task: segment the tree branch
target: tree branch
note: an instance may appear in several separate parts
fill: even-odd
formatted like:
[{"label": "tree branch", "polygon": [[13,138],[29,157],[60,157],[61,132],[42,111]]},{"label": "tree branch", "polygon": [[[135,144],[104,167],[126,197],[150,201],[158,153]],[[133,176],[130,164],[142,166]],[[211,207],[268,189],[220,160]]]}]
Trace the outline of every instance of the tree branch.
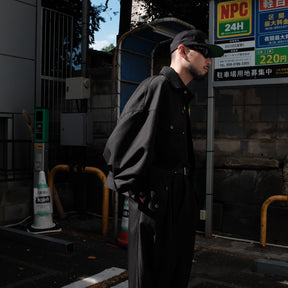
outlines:
[{"label": "tree branch", "polygon": [[108,6],[109,0],[106,0],[105,5],[105,7],[103,11],[104,13],[108,8]]}]

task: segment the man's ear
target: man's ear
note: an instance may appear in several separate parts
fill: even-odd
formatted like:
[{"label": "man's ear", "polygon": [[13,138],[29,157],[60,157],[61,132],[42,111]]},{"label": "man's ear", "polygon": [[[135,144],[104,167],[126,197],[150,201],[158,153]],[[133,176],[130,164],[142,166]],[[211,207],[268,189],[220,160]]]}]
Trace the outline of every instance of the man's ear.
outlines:
[{"label": "man's ear", "polygon": [[185,57],[186,54],[185,47],[183,44],[180,44],[178,47],[178,52],[180,56]]}]

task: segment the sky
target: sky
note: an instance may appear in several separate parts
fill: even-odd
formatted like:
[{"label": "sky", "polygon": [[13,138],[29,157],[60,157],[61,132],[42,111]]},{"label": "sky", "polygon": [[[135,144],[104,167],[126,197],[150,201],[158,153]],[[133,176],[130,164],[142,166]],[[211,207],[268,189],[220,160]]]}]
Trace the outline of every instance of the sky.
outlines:
[{"label": "sky", "polygon": [[[101,22],[100,25],[100,30],[96,32],[95,33],[95,39],[94,44],[90,47],[94,49],[95,50],[99,50],[112,44],[116,47],[116,37],[118,33],[119,28],[120,5],[120,0],[109,0],[108,7],[108,9],[100,15],[105,19],[106,22]],[[97,6],[101,4],[105,5],[106,0],[91,0],[92,5]],[[119,12],[117,15],[114,15],[113,12]]]}]

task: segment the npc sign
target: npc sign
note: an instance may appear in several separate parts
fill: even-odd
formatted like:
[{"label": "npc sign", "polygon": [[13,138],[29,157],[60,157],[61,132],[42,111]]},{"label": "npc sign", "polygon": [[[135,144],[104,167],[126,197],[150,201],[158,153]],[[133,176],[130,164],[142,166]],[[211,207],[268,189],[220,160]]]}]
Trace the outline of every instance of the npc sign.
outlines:
[{"label": "npc sign", "polygon": [[246,36],[251,34],[252,22],[252,9],[251,0],[244,1],[228,1],[218,4],[217,11],[217,17],[218,21],[217,30],[217,38],[222,39],[233,36],[233,37],[240,36]]},{"label": "npc sign", "polygon": [[225,51],[224,57],[215,59],[214,81],[258,79],[268,78],[287,77],[288,73],[288,0],[241,0],[221,1],[219,0],[215,2],[215,22],[216,32],[215,43],[221,46]]}]

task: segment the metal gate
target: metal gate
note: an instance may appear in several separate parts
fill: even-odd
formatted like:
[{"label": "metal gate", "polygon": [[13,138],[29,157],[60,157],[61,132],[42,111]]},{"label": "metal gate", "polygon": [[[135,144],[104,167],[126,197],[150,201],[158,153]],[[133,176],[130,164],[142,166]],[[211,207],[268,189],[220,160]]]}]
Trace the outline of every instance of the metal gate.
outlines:
[{"label": "metal gate", "polygon": [[42,48],[41,79],[41,99],[37,99],[36,103],[42,108],[48,109],[50,114],[49,131],[49,160],[56,160],[55,152],[60,142],[60,117],[62,112],[72,112],[71,102],[65,100],[65,84],[66,78],[72,77],[73,38],[73,17],[47,8],[42,8]]}]

